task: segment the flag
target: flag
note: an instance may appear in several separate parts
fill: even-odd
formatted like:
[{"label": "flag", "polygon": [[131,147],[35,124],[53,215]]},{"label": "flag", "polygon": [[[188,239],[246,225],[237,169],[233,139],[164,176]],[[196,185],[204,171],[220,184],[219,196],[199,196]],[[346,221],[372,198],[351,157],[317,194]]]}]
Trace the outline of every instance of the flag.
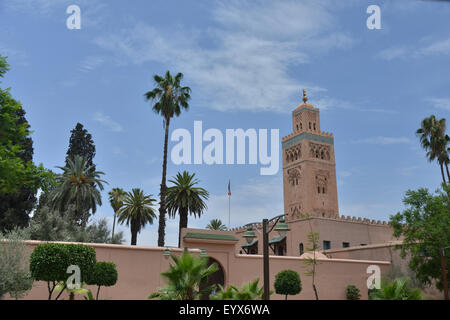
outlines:
[{"label": "flag", "polygon": [[228,196],[231,196],[231,189],[230,185],[230,181],[229,179],[228,188]]}]

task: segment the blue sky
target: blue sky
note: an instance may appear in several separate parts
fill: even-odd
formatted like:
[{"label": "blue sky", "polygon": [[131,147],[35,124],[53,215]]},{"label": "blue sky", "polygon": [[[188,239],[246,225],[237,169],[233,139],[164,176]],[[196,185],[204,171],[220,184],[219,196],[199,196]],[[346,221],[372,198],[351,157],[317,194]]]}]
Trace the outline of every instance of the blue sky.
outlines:
[{"label": "blue sky", "polygon": [[[36,160],[49,168],[63,164],[71,129],[80,121],[93,136],[97,150],[94,161],[109,183],[103,194],[103,204],[93,218],[113,217],[106,193],[115,186],[128,190],[137,187],[157,196],[161,177],[163,132],[162,119],[152,112],[143,95],[154,87],[151,76],[169,71],[185,73],[184,84],[192,88],[190,110],[171,123],[171,130],[182,127],[193,131],[193,120],[202,120],[204,129],[264,128],[279,129],[281,137],[291,133],[291,112],[301,101],[301,90],[306,87],[310,103],[321,109],[321,130],[334,133],[340,214],[384,220],[403,208],[402,199],[406,190],[422,187],[437,189],[441,180],[438,164],[428,163],[414,133],[423,118],[430,115],[449,118],[450,112],[450,34],[450,3],[409,0],[382,1],[175,1],[1,0],[0,5],[0,53],[8,56],[11,68],[1,86],[12,87],[12,95],[22,102],[32,129]],[[281,214],[283,206],[282,169],[275,176],[260,176],[258,165],[174,165],[169,158],[168,177],[186,169],[197,174],[203,187],[211,193],[207,212],[201,219],[189,219],[189,227],[203,227],[214,217],[228,223],[227,182],[232,179],[231,225],[236,226]],[[366,27],[367,7],[377,3],[381,8],[381,30],[370,30]],[[80,6],[82,21],[81,30],[68,30],[66,8],[73,4]],[[157,221],[138,235],[138,245],[156,245],[157,226]],[[177,245],[178,219],[167,221],[167,245]],[[122,227],[129,242],[130,235],[127,227]]]}]

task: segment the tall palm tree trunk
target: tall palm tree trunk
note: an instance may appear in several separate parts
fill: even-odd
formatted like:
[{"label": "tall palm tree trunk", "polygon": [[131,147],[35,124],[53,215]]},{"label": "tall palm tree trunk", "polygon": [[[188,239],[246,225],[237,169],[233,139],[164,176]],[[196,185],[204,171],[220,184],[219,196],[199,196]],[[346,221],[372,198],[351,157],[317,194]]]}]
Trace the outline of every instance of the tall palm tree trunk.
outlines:
[{"label": "tall palm tree trunk", "polygon": [[444,185],[448,184],[446,182],[446,181],[443,168],[443,164],[441,161],[440,165],[441,173]]},{"label": "tall palm tree trunk", "polygon": [[166,209],[165,201],[166,193],[166,180],[167,158],[168,138],[169,130],[170,118],[165,118],[165,134],[164,145],[163,164],[162,179],[160,191],[160,199],[159,218],[158,241],[158,246],[163,247],[165,243],[165,239]]},{"label": "tall palm tree trunk", "polygon": [[187,228],[188,222],[188,214],[187,210],[183,210],[183,212],[180,212],[179,215],[180,216],[179,221],[179,238],[178,247],[181,247],[181,232],[182,228]]},{"label": "tall palm tree trunk", "polygon": [[112,231],[111,242],[113,241],[114,237],[115,228],[116,218],[116,212],[114,212],[113,224]]},{"label": "tall palm tree trunk", "polygon": [[448,180],[450,183],[450,174],[449,170],[448,165],[446,162],[445,164],[447,175]]},{"label": "tall palm tree trunk", "polygon": [[131,245],[136,245],[137,243],[137,235],[138,231],[137,229],[136,222],[132,221],[131,222],[130,226],[131,230]]}]

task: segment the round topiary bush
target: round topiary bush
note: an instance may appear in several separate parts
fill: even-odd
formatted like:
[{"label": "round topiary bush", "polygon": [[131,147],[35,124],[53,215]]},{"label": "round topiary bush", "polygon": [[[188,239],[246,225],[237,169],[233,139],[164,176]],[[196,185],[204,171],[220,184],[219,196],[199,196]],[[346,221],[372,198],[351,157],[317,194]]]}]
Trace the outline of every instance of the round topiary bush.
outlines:
[{"label": "round topiary bush", "polygon": [[118,279],[118,274],[116,266],[113,262],[97,262],[94,267],[93,271],[87,280],[87,285],[97,285],[98,287],[96,298],[98,299],[100,288],[102,286],[111,286],[115,285]]},{"label": "round topiary bush", "polygon": [[82,282],[87,280],[93,271],[96,263],[96,251],[91,247],[80,244],[68,244],[46,243],[37,246],[33,251],[30,257],[30,266],[31,276],[38,281],[45,281],[48,283],[49,297],[49,301],[58,282],[65,282],[71,274],[67,273],[67,268],[72,265],[80,267],[80,281]]},{"label": "round topiary bush", "polygon": [[284,270],[280,272],[275,276],[275,281],[274,285],[276,294],[281,294],[286,296],[286,301],[288,295],[295,295],[301,292],[302,288],[301,280],[299,274],[292,270]]},{"label": "round topiary bush", "polygon": [[346,299],[349,300],[359,300],[361,295],[360,292],[360,291],[356,286],[352,285],[348,285],[346,289]]}]

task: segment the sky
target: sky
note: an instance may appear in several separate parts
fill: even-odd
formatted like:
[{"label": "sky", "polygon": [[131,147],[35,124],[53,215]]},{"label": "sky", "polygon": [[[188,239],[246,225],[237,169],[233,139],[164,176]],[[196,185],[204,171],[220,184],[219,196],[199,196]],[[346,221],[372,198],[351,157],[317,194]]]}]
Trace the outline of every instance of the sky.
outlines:
[{"label": "sky", "polygon": [[[182,84],[192,88],[189,110],[171,122],[170,129],[184,128],[193,133],[194,121],[202,120],[203,130],[214,128],[224,133],[226,129],[279,129],[280,138],[292,132],[291,112],[301,103],[302,90],[306,89],[310,103],[320,109],[322,131],[332,132],[334,136],[339,209],[341,215],[383,220],[403,209],[402,200],[407,190],[425,187],[433,191],[439,187],[441,181],[439,165],[428,162],[415,134],[422,119],[433,114],[440,118],[450,118],[450,3],[441,1],[400,0],[390,1],[324,1],[225,1],[203,0],[192,1],[158,0],[106,1],[76,0],[0,0],[0,54],[7,56],[11,69],[2,81],[2,87],[11,87],[12,96],[22,103],[33,133],[34,161],[58,172],[54,167],[63,165],[71,131],[79,121],[92,134],[97,151],[94,162],[109,183],[102,193],[103,204],[92,219],[106,218],[112,223],[113,211],[108,202],[107,192],[116,186],[125,189],[140,188],[157,198],[161,178],[164,134],[162,118],[153,112],[143,95],[154,88],[153,75],[183,72]],[[168,158],[168,179],[183,169],[195,173],[200,185],[209,191],[208,210],[199,219],[189,218],[189,227],[204,228],[211,219],[218,218],[228,225],[228,205],[227,184],[231,179],[231,228],[283,213],[282,163],[280,154],[280,169],[276,175],[260,175],[260,165],[175,164]],[[139,245],[156,245],[158,224],[157,220],[138,235]],[[370,15],[366,10],[373,3],[381,8],[381,29],[368,29],[366,22]],[[66,23],[70,15],[65,10],[71,5],[77,5],[81,12],[81,29],[68,29]],[[166,230],[166,244],[176,246],[178,239],[178,219],[168,219]],[[120,227],[129,243],[130,233],[126,225]],[[169,155],[176,142],[169,141]]]}]

